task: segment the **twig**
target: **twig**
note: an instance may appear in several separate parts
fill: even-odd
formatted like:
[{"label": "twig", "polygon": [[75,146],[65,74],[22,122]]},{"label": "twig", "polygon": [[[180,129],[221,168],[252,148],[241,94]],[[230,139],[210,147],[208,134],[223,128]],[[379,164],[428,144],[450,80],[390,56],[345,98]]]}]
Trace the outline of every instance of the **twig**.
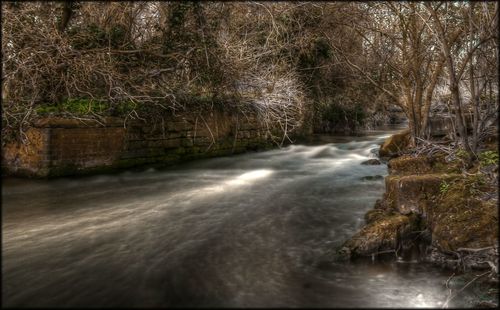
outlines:
[{"label": "twig", "polygon": [[468,252],[479,252],[491,249],[495,249],[497,247],[491,246],[487,247],[481,248],[458,248],[457,251]]},{"label": "twig", "polygon": [[454,294],[449,296],[444,304],[443,304],[442,308],[447,308],[450,301],[455,298],[455,297],[469,286],[478,279],[486,275],[491,273],[491,271],[489,271],[475,277],[475,278],[470,281]]}]

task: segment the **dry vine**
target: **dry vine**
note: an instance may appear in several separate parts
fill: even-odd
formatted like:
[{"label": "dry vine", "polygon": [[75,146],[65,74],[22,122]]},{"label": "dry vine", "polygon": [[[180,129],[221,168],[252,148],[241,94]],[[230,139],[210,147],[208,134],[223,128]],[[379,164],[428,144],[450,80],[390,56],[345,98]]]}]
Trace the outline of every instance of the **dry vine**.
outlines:
[{"label": "dry vine", "polygon": [[[3,66],[4,70],[2,108],[3,132],[17,130],[23,137],[23,129],[38,116],[39,107],[44,104],[55,105],[69,99],[83,98],[89,101],[106,104],[106,111],[118,109],[119,104],[127,103],[129,108],[125,116],[124,125],[129,118],[148,119],[147,111],[155,107],[172,111],[199,109],[190,98],[223,98],[228,95],[229,100],[222,100],[227,107],[237,108],[243,115],[255,110],[271,133],[282,131],[281,144],[302,122],[304,96],[302,86],[292,68],[280,60],[280,38],[285,30],[272,13],[273,5],[255,3],[251,5],[260,20],[255,26],[249,22],[252,17],[245,15],[247,7],[239,4],[229,6],[218,3],[207,4],[146,2],[126,3],[79,3],[69,7],[63,3],[46,3],[3,3],[2,46],[4,53]],[[66,110],[59,113],[66,117],[103,122],[102,113],[93,111],[90,105],[84,116]],[[242,41],[238,33],[226,27],[236,24],[250,25],[248,40]],[[73,11],[62,25],[59,18],[68,8]],[[220,26],[209,24],[208,19],[226,21],[227,25]],[[261,45],[258,38],[267,32],[266,44]],[[229,10],[237,18],[223,18]],[[295,4],[285,7],[293,10]]]}]

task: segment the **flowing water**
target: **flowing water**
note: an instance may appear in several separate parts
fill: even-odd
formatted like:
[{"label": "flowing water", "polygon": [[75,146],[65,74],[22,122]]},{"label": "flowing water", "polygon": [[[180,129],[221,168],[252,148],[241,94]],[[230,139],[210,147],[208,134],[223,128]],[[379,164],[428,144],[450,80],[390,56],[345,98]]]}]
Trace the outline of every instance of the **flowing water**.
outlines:
[{"label": "flowing water", "polygon": [[364,214],[384,192],[383,176],[387,175],[387,165],[363,165],[359,163],[375,156],[374,152],[389,132],[375,132],[361,137],[324,137],[313,142],[262,152],[197,161],[162,170],[131,171],[112,175],[44,180],[4,179],[2,187],[2,254],[3,306],[136,306],[312,307],[439,307],[447,296],[443,286],[448,274],[424,264],[389,262],[334,263],[331,258],[335,250],[362,226]]}]

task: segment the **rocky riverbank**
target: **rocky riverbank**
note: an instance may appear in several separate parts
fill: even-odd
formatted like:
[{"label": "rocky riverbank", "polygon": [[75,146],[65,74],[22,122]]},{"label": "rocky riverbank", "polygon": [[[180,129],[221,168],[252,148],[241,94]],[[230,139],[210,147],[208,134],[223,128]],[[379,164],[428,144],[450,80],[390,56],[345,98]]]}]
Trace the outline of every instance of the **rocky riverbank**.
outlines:
[{"label": "rocky riverbank", "polygon": [[408,149],[409,135],[408,131],[404,131],[387,139],[380,149],[380,157],[388,160],[389,174],[386,178],[386,193],[365,216],[365,226],[355,235],[343,245],[339,252],[341,258],[353,260],[362,257],[380,258],[392,256],[401,261],[428,262],[454,270],[454,274],[445,285],[451,290],[448,299],[456,301],[462,297],[461,304],[467,304],[471,306],[496,306],[498,302],[498,168],[497,138],[493,137],[479,152],[479,161],[471,167],[465,164],[462,153],[449,154],[442,152],[437,152],[430,155],[417,155],[416,151]]}]

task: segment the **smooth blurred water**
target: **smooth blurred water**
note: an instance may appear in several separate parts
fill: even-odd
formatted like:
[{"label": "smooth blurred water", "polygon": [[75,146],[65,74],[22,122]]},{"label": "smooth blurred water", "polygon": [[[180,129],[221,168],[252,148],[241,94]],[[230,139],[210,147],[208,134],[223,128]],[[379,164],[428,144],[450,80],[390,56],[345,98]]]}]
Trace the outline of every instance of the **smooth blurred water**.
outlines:
[{"label": "smooth blurred water", "polygon": [[2,248],[3,306],[107,306],[130,307],[165,306],[278,307],[438,307],[447,297],[442,285],[447,277],[445,273],[426,265],[390,262],[382,263],[332,263],[331,258],[336,248],[357,231],[363,225],[363,215],[384,192],[383,179],[361,180],[364,176],[387,175],[386,165],[360,165],[364,161],[375,156],[373,152],[390,132],[376,132],[362,137],[320,137],[309,143],[264,152],[196,161],[169,169],[51,180],[4,179],[2,187]]}]

